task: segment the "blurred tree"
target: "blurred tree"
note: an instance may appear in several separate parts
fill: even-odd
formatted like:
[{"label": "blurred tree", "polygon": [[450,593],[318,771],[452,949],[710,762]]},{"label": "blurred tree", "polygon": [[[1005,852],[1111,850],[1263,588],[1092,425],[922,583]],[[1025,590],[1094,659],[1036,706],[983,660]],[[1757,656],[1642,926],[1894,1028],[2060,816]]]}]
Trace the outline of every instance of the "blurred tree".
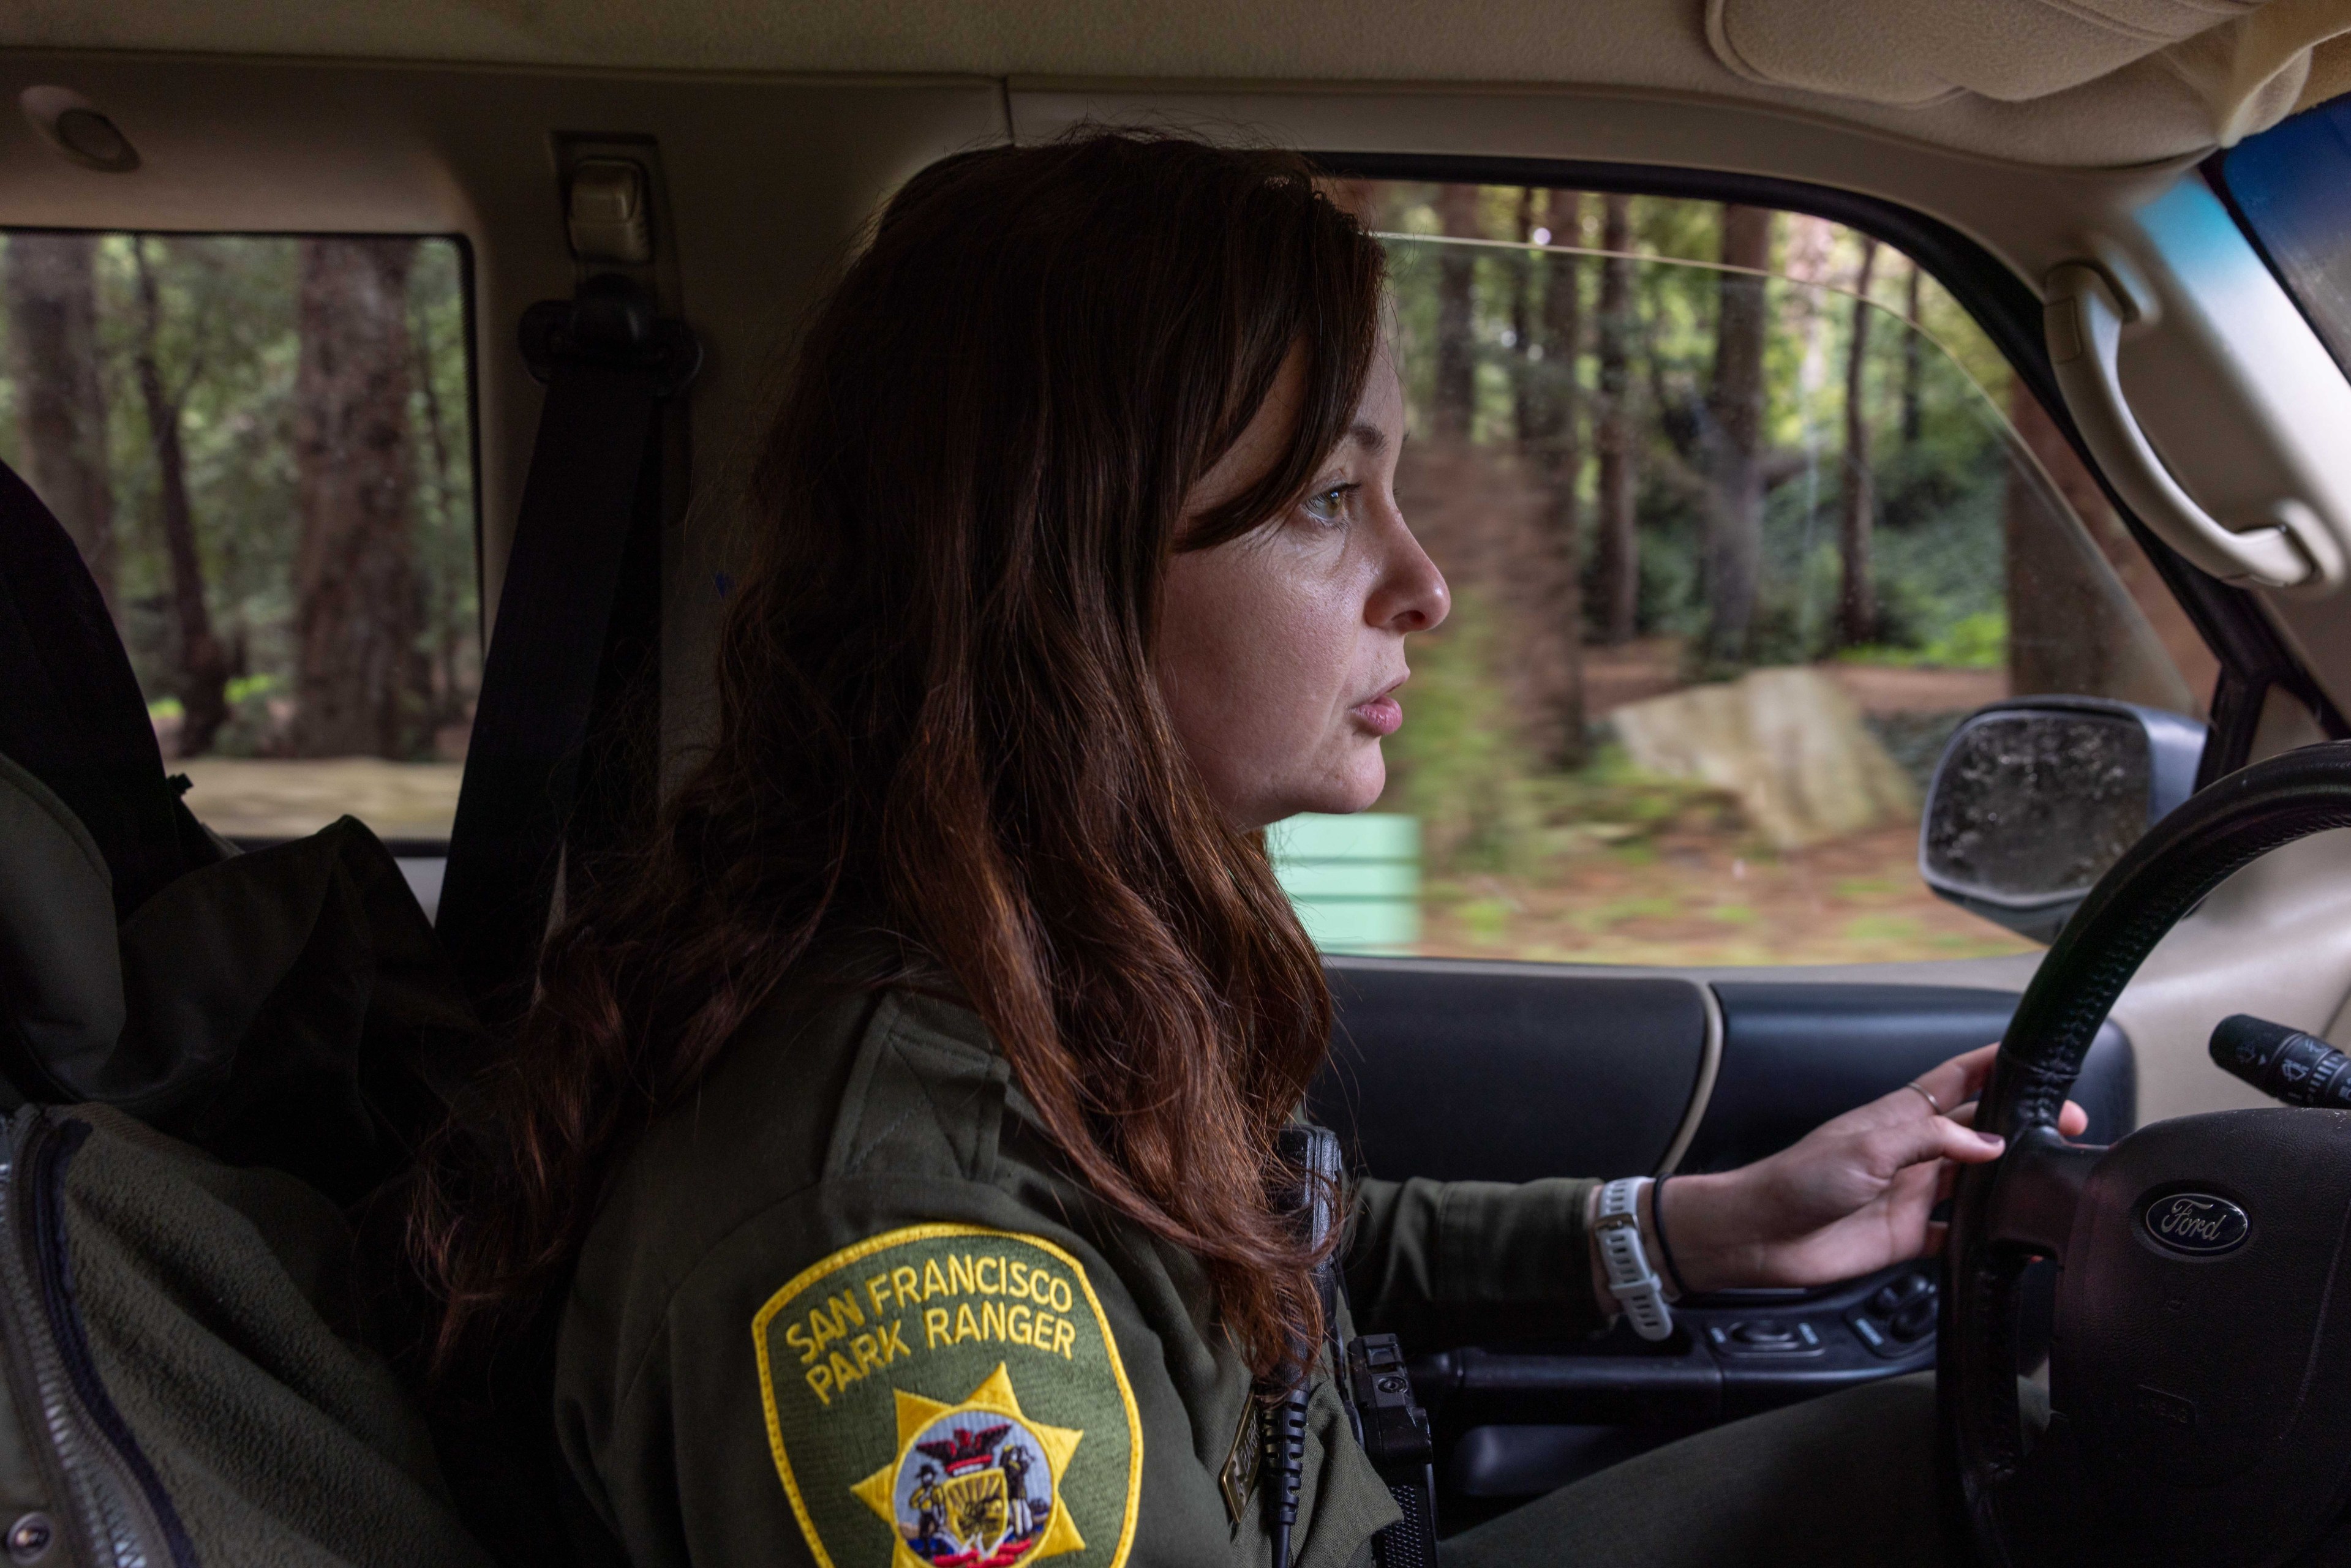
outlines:
[{"label": "blurred tree", "polygon": [[413,365],[405,287],[416,244],[409,239],[330,239],[303,241],[297,312],[300,340],[294,440],[301,530],[295,555],[295,751],[305,756],[370,754],[402,759],[420,750],[430,682],[420,635],[423,607],[415,569],[413,517],[416,467],[409,421]]},{"label": "blurred tree", "polygon": [[192,758],[207,752],[229,715],[225,688],[233,672],[227,651],[214,632],[206,599],[204,567],[190,497],[181,422],[183,406],[202,371],[202,347],[193,350],[177,390],[166,390],[162,369],[163,315],[152,249],[170,255],[161,241],[137,235],[131,245],[140,308],[134,362],[156,467],[159,520],[169,562],[172,614],[177,632],[178,695],[183,708],[176,755]]},{"label": "blurred tree", "polygon": [[[245,755],[283,749],[282,726],[269,713],[272,693],[282,709],[291,549],[298,511],[288,453],[295,349],[292,317],[295,240],[176,236],[148,248],[152,272],[161,299],[162,329],[156,357],[166,386],[179,386],[177,426],[206,607],[228,662],[230,717],[212,744],[214,753]],[[115,466],[119,496],[145,498],[145,518],[160,513],[160,478],[144,450]],[[137,539],[146,568],[125,578],[157,585],[158,529],[142,528]],[[101,330],[111,294],[101,292]],[[101,249],[101,286],[110,262]]]},{"label": "blurred tree", "polygon": [[[455,509],[455,471],[451,434],[436,383],[431,319],[426,312],[416,311],[410,330],[414,360],[412,373],[427,437],[430,488],[435,520],[444,519]],[[427,570],[425,588],[430,649],[434,664],[431,677],[432,720],[436,724],[462,717],[461,676],[457,668],[464,639],[456,573]]]},{"label": "blurred tree", "polygon": [[[1437,361],[1431,407],[1432,434],[1440,437],[1467,437],[1470,432],[1475,403],[1476,341],[1474,332],[1473,298],[1476,255],[1466,247],[1446,247],[1438,264]],[[1446,236],[1457,238],[1482,237],[1478,217],[1479,187],[1473,184],[1440,185],[1434,205]]]},{"label": "blurred tree", "polygon": [[1903,334],[1901,395],[1901,442],[1906,452],[1916,446],[1920,437],[1922,415],[1920,392],[1922,329],[1920,325],[1922,269],[1914,259],[1907,264],[1906,318],[1909,329]]},{"label": "blurred tree", "polygon": [[[412,428],[426,432],[418,497],[416,559],[423,580],[430,628],[426,640],[433,660],[433,718],[436,730],[466,724],[478,675],[478,586],[476,579],[475,507],[471,463],[466,316],[459,256],[453,245],[421,243],[409,279],[411,336],[417,354]],[[444,755],[458,743],[455,735],[436,735],[436,755]]]},{"label": "blurred tree", "polygon": [[1707,517],[1704,584],[1708,604],[1708,653],[1717,662],[1742,662],[1749,653],[1757,595],[1764,485],[1761,447],[1765,402],[1765,343],[1769,323],[1764,271],[1769,267],[1773,214],[1770,209],[1728,204],[1723,207],[1712,371],[1707,402],[1705,455],[1713,491]]},{"label": "blurred tree", "polygon": [[1598,455],[1595,609],[1599,632],[1607,643],[1624,643],[1635,635],[1639,591],[1639,564],[1635,507],[1634,446],[1636,436],[1631,406],[1630,356],[1637,324],[1633,294],[1634,259],[1624,254],[1631,243],[1630,197],[1612,193],[1603,197],[1602,259],[1597,316],[1598,354],[1596,447]]},{"label": "blurred tree", "polygon": [[[1540,277],[1540,312],[1528,308],[1523,280],[1516,314],[1520,360],[1518,427],[1522,449],[1546,488],[1549,503],[1548,532],[1556,559],[1557,601],[1552,613],[1560,626],[1564,664],[1554,693],[1549,761],[1564,768],[1582,766],[1586,747],[1582,653],[1584,633],[1581,585],[1582,555],[1577,501],[1583,462],[1578,424],[1580,396],[1578,371],[1582,345],[1582,257],[1556,249],[1538,254],[1527,272]],[[1581,236],[1582,193],[1553,190],[1546,194],[1543,217],[1554,245],[1574,245]],[[1531,235],[1534,226],[1531,190],[1520,208],[1522,230]]]},{"label": "blurred tree", "polygon": [[2016,434],[2038,464],[2009,463],[2002,510],[2009,686],[2013,695],[2056,693],[2105,696],[2181,712],[2196,712],[2219,667],[2180,608],[2140,552],[2062,430],[2019,376],[2011,383],[2007,412]]},{"label": "blurred tree", "polygon": [[1865,378],[1873,307],[1868,300],[1878,248],[1876,239],[1863,237],[1851,313],[1845,379],[1844,419],[1844,438],[1840,492],[1838,635],[1844,646],[1864,646],[1877,640],[1878,616],[1870,547],[1876,513]]},{"label": "blurred tree", "polygon": [[[1534,366],[1541,358],[1531,320],[1535,278],[1541,258],[1533,251],[1521,251],[1512,256],[1510,272],[1510,342],[1512,351],[1510,361],[1513,426],[1522,444],[1540,417],[1531,405],[1538,393],[1534,384]],[[1522,246],[1531,246],[1538,228],[1538,189],[1528,187],[1518,190],[1512,204],[1515,236]]]},{"label": "blurred tree", "polygon": [[107,413],[98,342],[95,235],[22,231],[8,237],[5,285],[8,322],[7,368],[16,390],[26,478],[73,538],[110,607],[114,610],[117,562],[108,455]]}]

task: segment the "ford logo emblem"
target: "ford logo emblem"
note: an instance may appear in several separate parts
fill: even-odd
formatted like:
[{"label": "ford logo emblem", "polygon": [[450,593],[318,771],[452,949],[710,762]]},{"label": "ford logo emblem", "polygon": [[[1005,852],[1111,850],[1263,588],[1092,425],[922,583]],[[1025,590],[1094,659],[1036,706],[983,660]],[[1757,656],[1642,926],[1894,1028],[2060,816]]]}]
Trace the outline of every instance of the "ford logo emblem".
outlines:
[{"label": "ford logo emblem", "polygon": [[2223,1198],[2207,1193],[2173,1191],[2153,1199],[2143,1210],[2143,1222],[2152,1239],[2168,1249],[2193,1256],[2212,1256],[2233,1250],[2246,1240],[2250,1227],[2249,1218],[2240,1207]]}]

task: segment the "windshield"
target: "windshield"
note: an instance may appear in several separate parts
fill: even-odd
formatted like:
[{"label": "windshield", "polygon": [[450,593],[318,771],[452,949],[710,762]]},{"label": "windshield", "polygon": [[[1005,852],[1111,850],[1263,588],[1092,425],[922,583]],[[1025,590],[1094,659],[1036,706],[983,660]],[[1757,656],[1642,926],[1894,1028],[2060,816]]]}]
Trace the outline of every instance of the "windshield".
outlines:
[{"label": "windshield", "polygon": [[2242,221],[2340,366],[2351,371],[2351,98],[2340,98],[2290,119],[2228,152],[2218,163],[2218,182]]}]

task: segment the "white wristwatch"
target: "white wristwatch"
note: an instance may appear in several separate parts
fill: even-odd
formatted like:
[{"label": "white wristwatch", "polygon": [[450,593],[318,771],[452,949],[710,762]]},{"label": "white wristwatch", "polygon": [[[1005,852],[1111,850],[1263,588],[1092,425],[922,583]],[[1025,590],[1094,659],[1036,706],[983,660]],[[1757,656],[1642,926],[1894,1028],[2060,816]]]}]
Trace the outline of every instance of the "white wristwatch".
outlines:
[{"label": "white wristwatch", "polygon": [[1638,1228],[1637,1208],[1640,1193],[1650,1178],[1630,1177],[1610,1181],[1602,1187],[1594,1227],[1610,1291],[1614,1296],[1640,1337],[1657,1342],[1671,1334],[1671,1319],[1661,1281],[1647,1260]]}]

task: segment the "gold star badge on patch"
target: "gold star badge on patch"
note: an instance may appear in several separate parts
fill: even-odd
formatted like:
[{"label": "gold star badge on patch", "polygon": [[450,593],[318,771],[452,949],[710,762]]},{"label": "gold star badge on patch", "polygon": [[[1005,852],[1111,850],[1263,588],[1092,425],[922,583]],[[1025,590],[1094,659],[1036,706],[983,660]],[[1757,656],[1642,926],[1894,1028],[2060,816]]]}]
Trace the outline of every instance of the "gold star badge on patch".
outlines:
[{"label": "gold star badge on patch", "polygon": [[1003,1363],[960,1403],[951,1405],[894,1388],[896,1428],[895,1458],[850,1490],[896,1531],[893,1568],[1008,1568],[1084,1548],[1085,1542],[1061,1500],[1060,1480],[1084,1431],[1045,1425],[1024,1415]]}]

